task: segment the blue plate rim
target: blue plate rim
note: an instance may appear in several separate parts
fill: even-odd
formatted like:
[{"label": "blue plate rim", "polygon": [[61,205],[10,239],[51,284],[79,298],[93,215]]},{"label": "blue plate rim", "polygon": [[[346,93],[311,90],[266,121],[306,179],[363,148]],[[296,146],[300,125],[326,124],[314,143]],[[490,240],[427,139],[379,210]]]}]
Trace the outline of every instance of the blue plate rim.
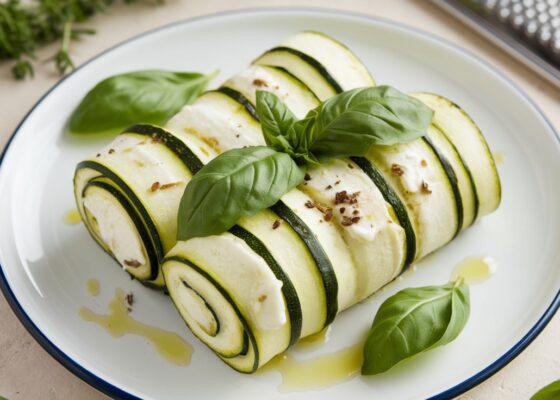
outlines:
[{"label": "blue plate rim", "polygon": [[[94,61],[120,47],[150,35],[176,26],[210,19],[242,14],[286,12],[297,12],[351,17],[389,26],[432,40],[455,52],[462,53],[492,74],[495,78],[504,82],[522,97],[541,116],[560,144],[560,134],[538,106],[515,82],[499,73],[496,68],[467,49],[429,32],[398,22],[379,17],[351,11],[314,7],[267,7],[263,8],[247,8],[207,14],[169,23],[132,37],[110,47],[91,58],[54,84],[32,107],[15,128],[0,155],[0,169],[13,141],[20,129],[36,108],[64,81]],[[13,292],[7,281],[2,265],[0,263],[0,288],[15,315],[30,334],[50,355],[72,373],[96,389],[116,400],[142,400],[135,396],[106,381],[83,367],[50,341],[27,314]],[[535,324],[518,342],[495,361],[468,379],[431,397],[427,400],[444,400],[451,399],[473,388],[488,379],[514,359],[537,337],[550,321],[560,307],[560,287],[551,303]]]}]

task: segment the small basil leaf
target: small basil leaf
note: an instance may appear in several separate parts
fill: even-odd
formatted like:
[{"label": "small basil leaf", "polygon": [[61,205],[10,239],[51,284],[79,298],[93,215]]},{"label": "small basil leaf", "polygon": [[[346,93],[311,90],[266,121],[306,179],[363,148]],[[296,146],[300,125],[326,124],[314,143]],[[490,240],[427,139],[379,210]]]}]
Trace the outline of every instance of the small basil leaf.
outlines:
[{"label": "small basil leaf", "polygon": [[363,155],[371,145],[389,145],[408,142],[425,135],[434,112],[420,101],[389,86],[379,86],[354,89],[340,94],[329,99],[323,103],[316,109],[311,111],[308,115],[314,122],[303,131],[305,138],[301,139],[302,145],[314,154],[334,157],[358,155]]},{"label": "small basil leaf", "polygon": [[386,371],[401,361],[429,349],[449,343],[457,337],[467,322],[470,311],[468,286],[460,280],[441,286],[434,286],[405,289],[387,299],[381,306],[375,317],[373,324],[368,335],[364,349],[364,362],[362,366],[362,375],[373,375]]},{"label": "small basil leaf", "polygon": [[221,154],[202,168],[187,185],[179,206],[177,239],[181,240],[218,234],[227,231],[237,222],[240,217],[252,215],[263,209],[273,205],[286,193],[303,181],[304,173],[289,155],[267,147],[249,147],[230,150]]},{"label": "small basil leaf", "polygon": [[298,120],[289,109],[277,96],[270,92],[258,90],[256,93],[256,111],[260,121],[265,141],[267,145],[281,151],[293,148],[285,137],[290,127]]},{"label": "small basil leaf", "polygon": [[74,133],[96,133],[121,130],[135,123],[163,124],[186,104],[190,103],[200,95],[215,74],[205,75],[198,73],[162,71],[160,70],[147,70],[120,74],[107,78],[100,82],[87,94],[73,113],[69,122],[69,130]]},{"label": "small basil leaf", "polygon": [[560,380],[557,380],[544,387],[532,396],[529,400],[556,400],[560,399]]}]

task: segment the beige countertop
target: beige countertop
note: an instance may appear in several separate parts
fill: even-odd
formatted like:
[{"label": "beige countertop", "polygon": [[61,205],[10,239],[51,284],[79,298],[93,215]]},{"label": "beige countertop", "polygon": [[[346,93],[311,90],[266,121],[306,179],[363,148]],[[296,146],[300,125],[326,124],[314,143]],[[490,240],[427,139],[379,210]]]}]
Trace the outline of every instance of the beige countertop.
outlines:
[{"label": "beige countertop", "polygon": [[[311,6],[346,10],[379,16],[404,23],[445,38],[477,54],[519,85],[544,112],[556,128],[560,131],[560,91],[499,49],[472,32],[425,0],[344,0],[299,0],[295,1],[263,0],[167,0],[165,6],[149,5],[140,3],[127,6],[119,5],[112,7],[108,13],[95,18],[88,24],[99,32],[73,45],[74,60],[78,65],[111,46],[140,33],[171,22],[199,15],[232,9],[273,6]],[[32,338],[17,320],[4,299],[0,295],[0,395],[12,400],[47,399],[101,399],[107,398],[70,373],[47,354]],[[556,315],[538,338],[516,359],[487,381],[460,397],[461,400],[474,399],[527,399],[541,387],[560,377],[560,315]],[[4,145],[18,123],[33,105],[58,79],[49,66],[39,66],[34,80],[22,83],[13,81],[10,76],[9,65],[0,64],[0,148]],[[54,52],[54,47],[39,51],[39,56],[42,60]]]}]

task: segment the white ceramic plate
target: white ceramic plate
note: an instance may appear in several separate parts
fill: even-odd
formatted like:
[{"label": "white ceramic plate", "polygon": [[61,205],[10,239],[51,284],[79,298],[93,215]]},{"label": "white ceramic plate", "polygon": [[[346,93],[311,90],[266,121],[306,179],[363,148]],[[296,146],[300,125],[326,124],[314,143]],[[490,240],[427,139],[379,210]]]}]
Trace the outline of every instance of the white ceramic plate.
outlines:
[{"label": "white ceramic plate", "polygon": [[[346,396],[355,399],[405,399],[454,396],[481,382],[518,354],[542,329],[559,306],[560,268],[560,231],[559,142],[551,125],[520,91],[481,61],[439,39],[393,23],[363,16],[314,10],[283,10],[226,13],[175,24],[135,38],[100,55],[59,83],[33,109],[18,128],[2,160],[0,175],[0,253],[2,289],[15,311],[36,339],[56,358],[77,375],[114,398],[181,399],[223,399],[274,398],[338,399]],[[323,31],[349,45],[369,67],[379,83],[391,84],[405,91],[426,90],[442,94],[462,105],[479,124],[493,150],[505,153],[505,162],[498,166],[503,185],[503,202],[499,210],[459,236],[454,242],[419,264],[416,272],[410,271],[373,298],[341,314],[335,322],[329,343],[316,352],[325,353],[351,345],[367,329],[381,301],[404,287],[445,283],[455,263],[470,255],[490,255],[498,261],[498,271],[489,281],[471,288],[472,316],[460,337],[450,345],[431,351],[382,375],[371,378],[360,377],[322,391],[279,393],[280,376],[276,373],[248,376],[230,370],[189,333],[167,297],[131,281],[89,236],[82,225],[69,226],[62,221],[65,213],[73,208],[72,177],[75,164],[104,144],[109,139],[97,138],[82,142],[63,134],[64,124],[73,109],[92,85],[107,76],[124,71],[149,68],[201,71],[222,70],[217,82],[246,66],[256,55],[294,33],[306,29]],[[180,334],[196,348],[190,367],[177,367],[160,358],[144,338],[129,335],[116,340],[97,326],[79,319],[78,308],[83,305],[103,313],[117,286],[136,293],[135,318]],[[90,277],[100,280],[102,293],[97,299],[88,295],[84,286]]]}]

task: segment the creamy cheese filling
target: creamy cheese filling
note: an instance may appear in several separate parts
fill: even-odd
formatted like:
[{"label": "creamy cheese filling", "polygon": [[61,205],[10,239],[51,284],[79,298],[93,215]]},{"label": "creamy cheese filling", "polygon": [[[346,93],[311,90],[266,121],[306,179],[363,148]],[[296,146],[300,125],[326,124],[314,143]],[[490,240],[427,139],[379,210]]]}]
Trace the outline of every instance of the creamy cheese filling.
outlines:
[{"label": "creamy cheese filling", "polygon": [[307,180],[299,188],[307,193],[319,204],[308,206],[323,207],[325,217],[336,221],[359,269],[358,276],[358,288],[354,301],[359,301],[368,296],[395,277],[400,272],[405,254],[405,236],[403,228],[392,217],[383,196],[368,176],[355,164],[349,160],[333,160],[327,164],[309,170]]},{"label": "creamy cheese filling", "polygon": [[278,280],[264,260],[258,255],[241,239],[228,233],[207,238],[195,238],[183,243],[186,250],[194,255],[194,259],[203,259],[205,264],[212,267],[215,271],[217,276],[224,276],[229,277],[227,281],[228,287],[236,291],[236,296],[242,299],[242,304],[248,305],[248,312],[258,328],[268,330],[278,328],[287,323],[286,308],[282,290],[282,282]]},{"label": "creamy cheese filling", "polygon": [[141,239],[125,209],[111,196],[102,190],[90,190],[87,195],[83,200],[84,207],[96,221],[94,228],[115,257],[125,270],[130,270],[139,273],[138,268],[147,268],[144,248]]},{"label": "creamy cheese filling", "polygon": [[394,174],[400,174],[400,178],[403,186],[409,193],[416,193],[422,191],[423,187],[430,190],[432,186],[432,180],[429,175],[431,169],[428,166],[428,161],[424,159],[419,155],[411,151],[403,151],[394,154],[392,159],[393,161]]}]

